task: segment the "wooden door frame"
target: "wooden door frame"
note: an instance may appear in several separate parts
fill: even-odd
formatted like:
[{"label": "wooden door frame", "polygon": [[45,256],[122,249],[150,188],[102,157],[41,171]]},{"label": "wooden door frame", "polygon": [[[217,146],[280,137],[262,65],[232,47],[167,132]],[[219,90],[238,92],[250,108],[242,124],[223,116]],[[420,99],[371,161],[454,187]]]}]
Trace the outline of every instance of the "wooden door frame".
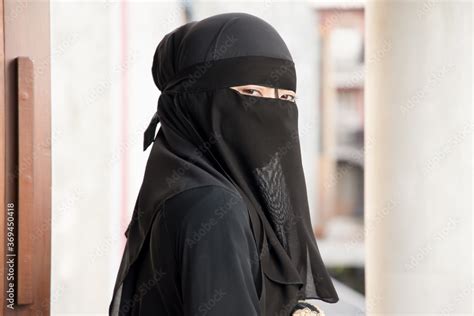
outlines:
[{"label": "wooden door frame", "polygon": [[[50,315],[51,240],[51,91],[50,4],[48,0],[34,1],[30,0],[26,1],[2,0],[0,6],[0,18],[1,46],[2,58],[0,58],[0,94],[2,98],[0,113],[0,176],[1,182],[0,199],[3,205],[1,213],[4,219],[0,223],[1,238],[4,246],[0,248],[0,256],[5,264],[0,265],[0,273],[4,280],[0,283],[3,311],[2,315]],[[17,256],[16,263],[25,264],[20,275],[15,275],[15,280],[20,279],[20,284],[15,283],[15,303],[12,308],[8,308],[7,291],[9,284],[8,275],[6,239],[7,229],[6,220],[8,203],[15,203],[14,207],[16,214],[16,231],[22,234],[16,237],[16,247],[22,255]],[[18,98],[18,56],[31,59],[31,78],[23,78],[23,82],[31,82],[31,92],[21,91],[22,98]],[[33,173],[25,179],[34,189],[27,199],[19,205],[17,183],[22,181],[22,171],[25,167]],[[31,136],[32,154],[18,158],[17,132],[24,136],[26,133]],[[33,125],[18,127],[18,112],[24,113],[25,107],[27,112],[31,110]],[[18,222],[18,218],[26,218],[30,219],[31,226],[26,229],[22,226],[26,221]],[[23,101],[22,110],[18,110],[18,103]],[[16,173],[8,172],[13,167]],[[11,181],[16,181],[14,186]]]}]

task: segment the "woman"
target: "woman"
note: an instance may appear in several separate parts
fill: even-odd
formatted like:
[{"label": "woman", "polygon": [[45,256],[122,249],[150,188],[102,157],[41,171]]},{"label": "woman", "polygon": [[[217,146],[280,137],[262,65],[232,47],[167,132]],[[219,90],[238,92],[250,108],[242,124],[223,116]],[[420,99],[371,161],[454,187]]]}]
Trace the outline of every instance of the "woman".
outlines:
[{"label": "woman", "polygon": [[[119,270],[109,311],[113,315],[290,315],[299,300],[313,298],[333,303],[338,301],[338,296],[321,259],[310,223],[307,195],[301,160],[298,133],[298,110],[295,102],[296,78],[294,63],[286,45],[273,27],[259,18],[245,13],[226,13],[183,25],[165,36],[156,49],[152,69],[153,79],[161,93],[157,110],[145,132],[144,150],[154,141],[130,225],[126,232],[127,242]],[[162,124],[155,139],[155,129],[158,122]]]}]

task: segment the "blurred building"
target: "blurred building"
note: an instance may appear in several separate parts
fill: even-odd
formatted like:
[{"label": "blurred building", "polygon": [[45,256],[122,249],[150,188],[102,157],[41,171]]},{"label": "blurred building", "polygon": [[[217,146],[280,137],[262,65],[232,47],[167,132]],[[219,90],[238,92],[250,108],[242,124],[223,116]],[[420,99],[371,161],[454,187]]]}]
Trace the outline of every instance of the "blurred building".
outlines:
[{"label": "blurred building", "polygon": [[363,229],[364,207],[364,56],[364,8],[363,3],[342,4],[334,1],[334,3],[318,3],[315,8],[318,19],[317,31],[319,35],[320,63],[319,81],[320,97],[317,105],[320,112],[320,131],[318,164],[319,170],[319,192],[318,217],[315,230],[326,264],[340,272],[338,278],[350,278],[349,282],[360,292],[364,292],[364,233]]}]

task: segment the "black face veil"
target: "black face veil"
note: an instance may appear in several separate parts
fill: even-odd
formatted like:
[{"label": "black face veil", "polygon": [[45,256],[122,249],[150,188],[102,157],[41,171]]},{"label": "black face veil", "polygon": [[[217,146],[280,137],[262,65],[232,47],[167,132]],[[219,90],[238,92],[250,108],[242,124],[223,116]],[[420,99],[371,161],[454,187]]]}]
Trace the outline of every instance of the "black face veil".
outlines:
[{"label": "black face veil", "polygon": [[[185,24],[165,36],[156,49],[152,69],[154,81],[161,92],[157,110],[145,133],[144,150],[154,141],[132,218],[126,233],[128,239],[114,290],[115,294],[138,255],[155,216],[164,200],[187,189],[212,184],[224,186],[238,193],[247,205],[253,233],[260,252],[260,260],[264,275],[265,301],[263,315],[283,315],[282,308],[286,308],[286,315],[297,300],[313,298],[333,303],[338,301],[338,296],[321,258],[311,227],[306,187],[301,158],[298,130],[298,111],[296,103],[286,100],[243,95],[228,87],[249,84],[254,84],[296,91],[296,76],[293,60],[284,42],[273,27],[257,17],[242,13],[228,13]],[[155,129],[158,122],[162,125],[154,139]]]}]

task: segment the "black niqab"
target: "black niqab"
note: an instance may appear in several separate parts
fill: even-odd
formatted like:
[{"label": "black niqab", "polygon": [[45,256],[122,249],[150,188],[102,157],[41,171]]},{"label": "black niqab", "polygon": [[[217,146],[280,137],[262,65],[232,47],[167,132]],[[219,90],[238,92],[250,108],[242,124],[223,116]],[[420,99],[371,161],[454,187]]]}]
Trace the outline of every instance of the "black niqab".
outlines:
[{"label": "black niqab", "polygon": [[[244,95],[228,87],[249,84],[254,84],[296,91],[296,75],[293,61],[287,46],[273,27],[261,19],[245,13],[226,13],[183,25],[165,36],[156,49],[152,69],[153,78],[161,93],[157,110],[145,133],[144,150],[154,141],[132,218],[126,233],[127,242],[114,290],[114,296],[139,253],[155,216],[166,199],[187,189],[213,184],[231,189],[243,198],[247,205],[253,233],[260,252],[260,262],[265,276],[262,315],[288,315],[297,300],[314,298],[333,303],[338,301],[338,296],[321,258],[311,226],[305,180],[302,165],[298,129],[298,104],[288,100]],[[158,122],[162,125],[154,139],[155,129]]]}]

